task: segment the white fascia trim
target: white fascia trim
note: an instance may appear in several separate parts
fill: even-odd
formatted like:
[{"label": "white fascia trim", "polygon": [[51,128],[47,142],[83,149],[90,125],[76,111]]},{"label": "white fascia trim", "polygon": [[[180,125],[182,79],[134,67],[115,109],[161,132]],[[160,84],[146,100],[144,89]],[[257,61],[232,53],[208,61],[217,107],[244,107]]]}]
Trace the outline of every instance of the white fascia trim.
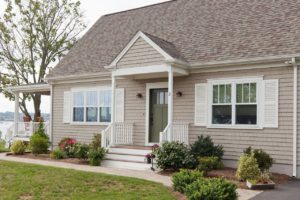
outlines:
[{"label": "white fascia trim", "polygon": [[33,85],[29,85],[13,86],[4,88],[4,90],[14,93],[18,93],[27,92],[31,93],[34,92],[50,92],[51,88],[52,87],[48,84],[35,84],[37,85],[31,84]]},{"label": "white fascia trim", "polygon": [[114,60],[110,65],[105,67],[107,69],[115,67],[117,64],[121,59],[129,50],[139,38],[141,38],[143,39],[156,50],[163,56],[166,60],[175,61],[175,59],[167,53],[154,42],[141,31],[139,31],[132,39],[127,45],[121,52]]},{"label": "white fascia trim", "polygon": [[102,78],[106,78],[111,76],[111,72],[102,72],[98,73],[89,74],[77,75],[62,76],[54,77],[46,77],[45,80],[49,82],[60,81],[70,81],[75,80],[80,81],[80,79],[84,79],[87,78],[85,79],[100,78],[98,79]]},{"label": "white fascia trim", "polygon": [[291,54],[289,55],[283,55],[273,56],[259,57],[246,59],[230,60],[221,61],[207,62],[192,63],[191,66],[193,69],[198,68],[203,68],[215,66],[217,67],[217,66],[221,67],[237,65],[245,65],[261,63],[279,62],[284,61],[284,62],[289,61],[293,57],[300,57],[300,54]]},{"label": "white fascia trim", "polygon": [[172,66],[164,65],[152,65],[154,66],[137,67],[122,69],[117,69],[117,70],[112,72],[112,76],[126,76],[131,75],[146,74],[153,73],[166,72],[170,71],[171,67]]},{"label": "white fascia trim", "polygon": [[112,76],[118,77],[119,76],[127,76],[134,75],[149,74],[153,73],[170,72],[171,70],[175,73],[176,73],[184,75],[189,75],[189,71],[185,69],[180,68],[171,66],[172,65],[152,65],[154,66],[137,67],[121,69],[117,69],[117,70],[112,72]]}]

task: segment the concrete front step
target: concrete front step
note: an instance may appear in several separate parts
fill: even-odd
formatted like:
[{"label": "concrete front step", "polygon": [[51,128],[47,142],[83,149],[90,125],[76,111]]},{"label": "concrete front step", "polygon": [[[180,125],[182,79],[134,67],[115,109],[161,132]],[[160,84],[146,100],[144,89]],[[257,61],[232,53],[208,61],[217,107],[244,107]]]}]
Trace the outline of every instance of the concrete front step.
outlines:
[{"label": "concrete front step", "polygon": [[111,147],[108,151],[109,153],[120,154],[135,155],[144,156],[152,152],[150,151],[152,150],[138,149],[126,148]]},{"label": "concrete front step", "polygon": [[147,170],[151,170],[151,164],[148,164],[136,162],[131,162],[116,160],[111,160],[105,159],[107,160],[103,160],[101,164],[102,167],[115,168],[122,169],[139,170],[143,171]]},{"label": "concrete front step", "polygon": [[109,151],[110,152],[106,154],[106,159],[113,160],[121,160],[131,162],[135,162],[144,163],[145,159],[145,156],[143,155],[126,154],[111,153],[110,151]]}]

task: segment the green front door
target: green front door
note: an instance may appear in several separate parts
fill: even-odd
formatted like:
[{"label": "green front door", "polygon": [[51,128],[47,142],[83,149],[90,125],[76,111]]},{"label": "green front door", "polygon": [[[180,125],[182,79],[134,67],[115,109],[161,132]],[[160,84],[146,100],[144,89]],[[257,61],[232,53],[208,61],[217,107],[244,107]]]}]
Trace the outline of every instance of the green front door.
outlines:
[{"label": "green front door", "polygon": [[151,89],[150,92],[150,110],[149,115],[150,113],[149,120],[149,143],[159,143],[159,134],[166,128],[168,121],[168,89]]}]

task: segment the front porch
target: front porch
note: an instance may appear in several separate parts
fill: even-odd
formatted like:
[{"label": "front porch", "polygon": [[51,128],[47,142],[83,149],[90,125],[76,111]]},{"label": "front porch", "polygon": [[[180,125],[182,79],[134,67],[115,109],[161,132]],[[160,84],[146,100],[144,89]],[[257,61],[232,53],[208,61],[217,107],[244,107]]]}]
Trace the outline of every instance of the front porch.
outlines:
[{"label": "front porch", "polygon": [[[20,100],[20,96],[22,93],[25,94],[39,94],[52,97],[51,96],[51,86],[47,84],[44,83],[42,84],[27,85],[8,87],[10,88],[6,88],[6,90],[14,94],[15,98],[15,102],[14,121],[13,125],[8,129],[6,134],[5,136],[6,146],[9,147],[13,141],[18,140],[26,141],[28,142],[33,133],[37,131],[39,126],[39,122],[35,122],[30,120],[26,120],[20,121],[19,116],[20,107],[19,109]],[[51,142],[51,112],[50,114],[50,118],[48,121],[44,121],[44,126],[45,132],[49,137]],[[50,101],[50,111],[52,106],[52,101]]]},{"label": "front porch", "polygon": [[[188,76],[188,71],[183,68],[177,67],[171,65],[163,64],[163,65],[140,67],[124,69],[117,69],[112,71],[112,89],[111,122],[106,129],[102,131],[102,146],[108,149],[117,145],[135,145],[136,129],[139,128],[139,134],[145,134],[145,139],[144,144],[139,144],[139,146],[151,146],[155,144],[160,144],[166,141],[178,141],[188,144],[189,122],[174,120],[174,113],[173,109],[174,103],[174,77]],[[143,113],[144,123],[141,123],[142,119],[136,119],[123,117],[124,121],[121,122],[116,119],[119,118],[117,108],[123,103],[116,100],[118,88],[118,83],[126,80],[143,81],[143,85],[142,88],[144,88],[143,94],[139,93],[135,94],[137,99],[144,99],[143,103],[144,111]],[[127,94],[126,94],[123,101],[125,107],[131,97]],[[128,108],[123,112],[133,112],[134,108]],[[153,97],[152,92],[155,90],[161,91]],[[160,111],[164,114],[155,114],[155,109]],[[157,102],[153,102],[153,98],[158,99]],[[158,79],[163,81],[156,82],[157,78]],[[144,125],[144,131],[140,130]],[[154,128],[152,127],[158,125],[159,126]],[[146,83],[148,79],[150,83]],[[154,106],[157,108],[152,109]],[[178,96],[181,94],[175,94]],[[125,91],[127,90],[125,86]],[[126,113],[121,114],[126,115]]]}]

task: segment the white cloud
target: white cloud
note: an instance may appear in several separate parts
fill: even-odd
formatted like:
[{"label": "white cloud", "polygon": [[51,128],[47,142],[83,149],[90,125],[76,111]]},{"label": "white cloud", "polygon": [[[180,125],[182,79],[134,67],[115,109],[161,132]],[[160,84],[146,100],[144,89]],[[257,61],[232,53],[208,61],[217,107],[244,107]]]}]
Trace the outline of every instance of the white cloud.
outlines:
[{"label": "white cloud", "polygon": [[[85,15],[88,25],[89,29],[101,16],[106,14],[111,13],[122,11],[147,5],[163,2],[168,0],[81,0],[82,5],[82,9]],[[14,111],[14,102],[11,102],[4,98],[4,96],[0,93],[0,112],[10,111]],[[42,112],[49,112],[50,108],[50,98],[46,96],[42,98],[42,103],[41,108]],[[0,15],[2,16],[5,6],[4,1],[0,1]],[[29,111],[32,112],[33,110],[32,102],[29,102]]]}]

